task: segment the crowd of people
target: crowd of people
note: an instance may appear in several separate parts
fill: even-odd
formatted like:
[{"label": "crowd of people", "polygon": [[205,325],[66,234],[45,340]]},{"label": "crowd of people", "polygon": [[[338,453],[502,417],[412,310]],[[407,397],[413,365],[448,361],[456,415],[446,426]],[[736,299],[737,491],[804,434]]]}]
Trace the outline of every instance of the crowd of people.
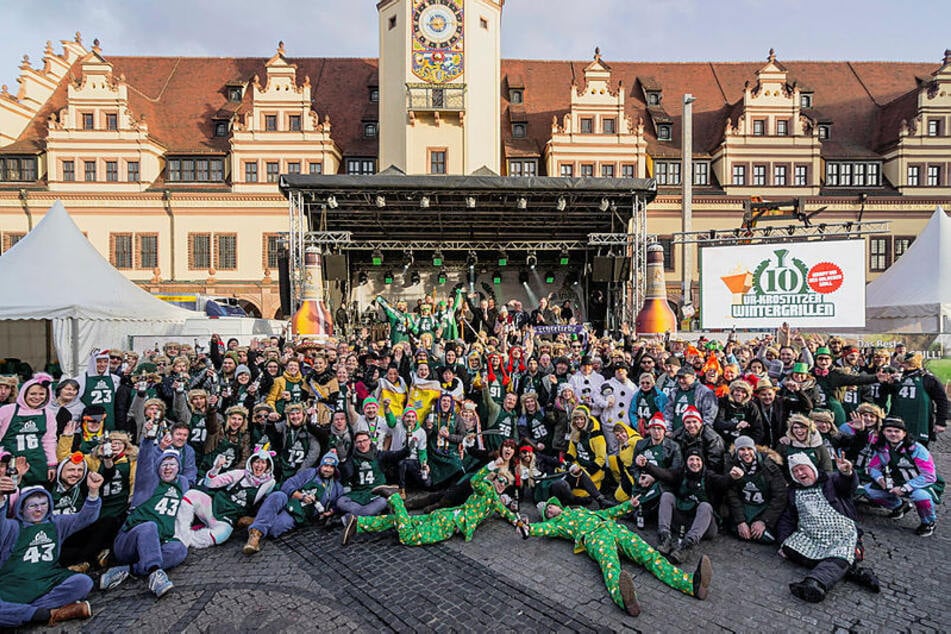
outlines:
[{"label": "crowd of people", "polygon": [[[393,530],[404,545],[426,545],[460,534],[469,541],[480,524],[495,514],[514,525],[519,536],[567,538],[599,564],[611,599],[633,616],[640,612],[632,577],[620,568],[621,555],[647,568],[662,582],[700,600],[706,598],[714,567],[700,544],[723,533],[778,549],[779,556],[809,569],[789,590],[803,601],[819,602],[844,578],[877,593],[880,583],[865,559],[858,508],[881,507],[895,520],[914,511],[922,539],[933,534],[944,484],[927,447],[948,422],[948,399],[944,388],[900,342],[891,349],[860,350],[839,338],[794,332],[788,327],[741,342],[732,333],[719,340],[638,337],[626,327],[612,337],[542,303],[532,312],[457,290],[443,302],[427,297],[414,308],[376,298],[387,333],[360,328],[334,341],[255,339],[247,346],[213,337],[206,348],[174,342],[143,353],[96,349],[79,377],[0,376],[0,492],[5,506],[0,525],[0,626],[89,617],[87,597],[94,585],[110,591],[131,575],[144,578],[157,598],[174,587],[168,573],[194,549],[222,544],[238,530],[249,557],[266,547],[266,540],[308,525],[340,530],[343,546],[364,533]],[[464,303],[477,318],[461,323],[453,317]],[[643,539],[648,524],[656,526],[656,548]]]}]

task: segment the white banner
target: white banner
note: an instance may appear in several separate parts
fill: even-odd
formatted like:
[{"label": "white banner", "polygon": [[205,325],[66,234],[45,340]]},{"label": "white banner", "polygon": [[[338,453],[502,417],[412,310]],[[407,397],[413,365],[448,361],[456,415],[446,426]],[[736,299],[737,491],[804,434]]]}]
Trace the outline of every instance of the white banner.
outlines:
[{"label": "white banner", "polygon": [[775,328],[786,322],[795,327],[822,328],[865,327],[865,240],[844,240],[701,248],[701,322],[703,328]]}]

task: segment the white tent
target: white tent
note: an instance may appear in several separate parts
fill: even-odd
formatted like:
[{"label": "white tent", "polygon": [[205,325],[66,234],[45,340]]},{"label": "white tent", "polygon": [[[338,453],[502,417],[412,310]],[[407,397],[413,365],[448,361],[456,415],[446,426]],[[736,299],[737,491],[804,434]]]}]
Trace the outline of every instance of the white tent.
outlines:
[{"label": "white tent", "polygon": [[919,333],[951,333],[951,220],[939,205],[923,230],[904,254],[878,278],[869,284],[866,289],[867,330],[873,332]]},{"label": "white tent", "polygon": [[[22,240],[0,257],[0,275],[2,294],[0,305],[0,331],[8,332],[0,340],[9,342],[23,335],[23,323],[2,323],[6,320],[40,320],[32,322],[45,331],[47,319],[52,321],[52,338],[60,365],[67,375],[76,375],[93,348],[125,348],[128,344],[128,336],[134,327],[141,331],[147,321],[149,330],[159,334],[197,315],[193,312],[173,306],[155,298],[126,278],[101,256],[72,220],[60,201],[56,201],[42,220]],[[0,349],[0,354],[12,355],[8,349]]]}]

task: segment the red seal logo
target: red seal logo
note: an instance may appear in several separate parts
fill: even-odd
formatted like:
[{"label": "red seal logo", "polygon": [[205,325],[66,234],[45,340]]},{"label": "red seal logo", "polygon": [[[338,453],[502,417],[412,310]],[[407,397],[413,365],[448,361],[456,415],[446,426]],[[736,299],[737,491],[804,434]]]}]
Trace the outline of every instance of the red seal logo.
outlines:
[{"label": "red seal logo", "polygon": [[841,287],[843,280],[843,272],[839,266],[830,262],[820,262],[815,265],[808,271],[807,282],[810,288],[817,293],[826,294],[832,293],[836,291]]}]

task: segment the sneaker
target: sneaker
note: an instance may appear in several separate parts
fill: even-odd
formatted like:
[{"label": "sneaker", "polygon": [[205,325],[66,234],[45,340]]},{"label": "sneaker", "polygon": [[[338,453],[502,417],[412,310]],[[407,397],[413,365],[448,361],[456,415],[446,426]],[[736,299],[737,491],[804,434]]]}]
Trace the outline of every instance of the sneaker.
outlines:
[{"label": "sneaker", "polygon": [[105,591],[113,589],[119,586],[130,574],[130,568],[127,564],[110,568],[104,572],[100,578],[100,589]]},{"label": "sneaker", "polygon": [[935,530],[935,522],[922,522],[916,529],[915,531],[917,535],[923,537],[927,537],[933,535]]},{"label": "sneaker", "polygon": [[905,501],[902,501],[898,507],[890,511],[888,517],[892,519],[897,520],[902,518],[911,510],[911,506]]},{"label": "sneaker", "polygon": [[702,555],[698,566],[693,575],[692,582],[693,582],[694,596],[700,600],[704,600],[708,597],[709,587],[713,574],[712,563],[710,559],[707,555]]},{"label": "sneaker", "polygon": [[344,527],[341,538],[341,545],[346,546],[356,532],[357,526],[357,517],[354,515],[350,515]]},{"label": "sneaker", "polygon": [[161,597],[174,587],[174,584],[169,580],[167,574],[161,569],[153,571],[149,576],[148,583],[149,590],[155,594],[157,598]]},{"label": "sneaker", "polygon": [[619,587],[622,598],[624,604],[624,608],[630,616],[637,617],[640,613],[640,606],[636,594],[634,583],[630,573],[626,571],[621,571],[619,578]]},{"label": "sneaker", "polygon": [[399,487],[392,485],[379,485],[371,490],[372,494],[387,498],[401,491]]},{"label": "sneaker", "polygon": [[50,610],[50,618],[48,624],[51,626],[61,622],[77,619],[85,619],[91,617],[91,607],[89,601],[81,601],[66,605]]},{"label": "sneaker", "polygon": [[674,564],[679,566],[689,560],[697,544],[690,539],[686,539],[681,542],[679,546],[672,551],[669,556],[670,559]]},{"label": "sneaker", "polygon": [[79,562],[79,563],[68,566],[67,569],[73,572],[83,574],[87,573],[90,570],[91,566],[89,562]]},{"label": "sneaker", "polygon": [[670,554],[674,547],[675,542],[673,536],[667,531],[658,534],[659,540],[656,550],[665,556]]}]

